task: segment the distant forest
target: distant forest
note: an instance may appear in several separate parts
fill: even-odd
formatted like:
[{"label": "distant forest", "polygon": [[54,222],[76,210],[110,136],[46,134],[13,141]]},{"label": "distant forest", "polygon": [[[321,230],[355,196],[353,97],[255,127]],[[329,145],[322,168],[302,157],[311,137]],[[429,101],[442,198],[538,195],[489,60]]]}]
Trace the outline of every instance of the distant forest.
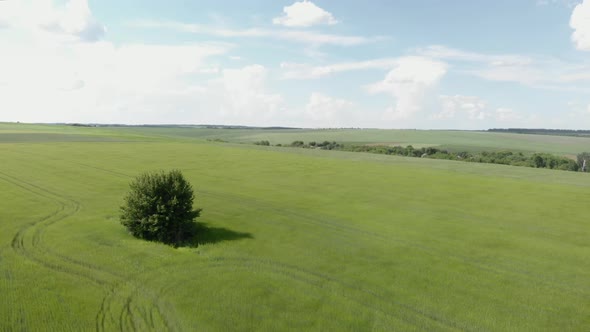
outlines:
[{"label": "distant forest", "polygon": [[495,128],[491,129],[488,129],[488,132],[495,132],[512,133],[525,134],[548,135],[573,136],[583,137],[590,136],[590,130],[577,130],[555,129],[536,129],[514,128],[509,128],[505,129],[499,128]]}]

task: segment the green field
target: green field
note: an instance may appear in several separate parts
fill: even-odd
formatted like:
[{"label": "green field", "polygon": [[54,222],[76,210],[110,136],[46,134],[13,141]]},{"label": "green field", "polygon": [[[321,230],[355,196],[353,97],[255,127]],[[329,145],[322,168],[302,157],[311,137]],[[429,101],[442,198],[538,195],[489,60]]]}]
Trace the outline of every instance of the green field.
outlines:
[{"label": "green field", "polygon": [[111,141],[115,140],[140,141],[171,141],[186,142],[212,140],[222,140],[235,143],[250,143],[268,139],[272,145],[281,144],[289,144],[295,140],[310,141],[336,141],[340,143],[363,144],[412,145],[416,147],[429,146],[441,147],[456,151],[512,150],[526,152],[542,152],[560,155],[573,155],[590,150],[590,137],[554,136],[473,131],[429,130],[393,130],[371,129],[228,129],[197,129],[190,127],[102,127],[90,128],[70,126],[56,126],[0,123],[0,142],[55,141]]},{"label": "green field", "polygon": [[[89,128],[57,126],[0,124],[0,295],[0,331],[261,331],[304,330],[339,331],[449,331],[587,331],[590,324],[590,221],[587,217],[590,198],[590,175],[583,173],[369,154],[259,146],[239,143],[268,139],[272,144],[303,140],[331,140],[368,143],[401,143],[574,154],[590,150],[590,139],[583,138],[471,132],[356,130],[335,131],[231,130],[179,128]],[[179,168],[194,186],[197,206],[204,209],[198,221],[206,226],[197,248],[175,248],[132,238],[118,222],[118,209],[133,177],[147,170]],[[233,143],[208,142],[216,137]]]},{"label": "green field", "polygon": [[412,145],[416,147],[429,146],[438,146],[456,151],[509,150],[517,151],[554,153],[560,155],[571,155],[590,150],[590,137],[555,136],[503,133],[468,131],[412,130],[349,129],[343,130],[328,129],[324,130],[312,130],[298,129],[292,130],[212,129],[172,128],[151,128],[139,127],[137,128],[112,128],[114,133],[131,133],[179,140],[204,139],[221,139],[231,142],[250,143],[262,140],[269,140],[272,145],[281,144],[289,144],[296,140],[321,142],[325,140],[343,143],[364,144],[371,144],[378,143],[392,145]]}]

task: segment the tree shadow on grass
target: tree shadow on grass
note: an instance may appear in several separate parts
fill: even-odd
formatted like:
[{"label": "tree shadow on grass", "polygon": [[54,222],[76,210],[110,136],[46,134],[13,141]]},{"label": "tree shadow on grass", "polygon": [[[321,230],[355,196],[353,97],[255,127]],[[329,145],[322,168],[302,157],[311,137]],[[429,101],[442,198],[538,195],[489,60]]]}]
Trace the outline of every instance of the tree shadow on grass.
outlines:
[{"label": "tree shadow on grass", "polygon": [[193,244],[197,246],[205,244],[212,244],[227,241],[232,241],[244,239],[252,239],[253,237],[251,233],[233,231],[233,230],[221,227],[212,227],[205,224],[199,224],[197,230]]}]

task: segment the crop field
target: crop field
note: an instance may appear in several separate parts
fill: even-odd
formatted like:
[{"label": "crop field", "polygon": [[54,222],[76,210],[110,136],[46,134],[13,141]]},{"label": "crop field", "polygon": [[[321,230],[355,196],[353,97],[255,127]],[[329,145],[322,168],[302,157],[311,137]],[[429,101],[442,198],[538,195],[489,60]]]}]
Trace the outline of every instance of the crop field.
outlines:
[{"label": "crop field", "polygon": [[[273,144],[302,140],[331,140],[368,143],[394,143],[483,148],[506,148],[571,155],[590,150],[590,139],[583,138],[471,132],[354,130],[305,131],[172,128],[93,128],[57,126],[0,124],[0,331],[305,331],[455,331],[586,331],[590,325],[590,176],[586,173],[345,152],[258,146],[241,143],[267,139]],[[198,247],[175,248],[132,238],[118,221],[119,208],[133,178],[146,170],[180,169],[193,185],[196,195],[195,206],[203,208]],[[220,138],[230,143],[206,141]]]},{"label": "crop field", "polygon": [[191,128],[152,128],[139,127],[135,128],[110,128],[113,133],[121,133],[151,136],[173,139],[219,139],[231,142],[248,143],[264,140],[268,140],[272,145],[281,144],[289,144],[296,140],[321,142],[326,140],[342,143],[364,144],[407,145],[412,145],[416,147],[429,146],[435,146],[457,151],[503,150],[508,149],[515,151],[530,152],[543,152],[561,155],[573,155],[590,149],[590,137],[554,136],[471,131],[433,130],[392,130],[370,129],[278,129],[203,129],[195,130]]}]

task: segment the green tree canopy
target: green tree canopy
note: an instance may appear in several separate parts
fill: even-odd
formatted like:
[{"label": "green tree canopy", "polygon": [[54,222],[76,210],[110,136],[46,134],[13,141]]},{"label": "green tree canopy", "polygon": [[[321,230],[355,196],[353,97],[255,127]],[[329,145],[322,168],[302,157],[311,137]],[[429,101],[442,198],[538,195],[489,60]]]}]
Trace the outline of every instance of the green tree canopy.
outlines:
[{"label": "green tree canopy", "polygon": [[191,185],[178,169],[167,172],[162,171],[145,173],[139,176],[130,183],[130,191],[124,199],[124,204],[121,208],[120,222],[136,237],[152,241],[157,241],[177,246],[185,243],[194,237],[197,229],[195,219],[200,215],[201,209],[193,209],[194,193]]}]

